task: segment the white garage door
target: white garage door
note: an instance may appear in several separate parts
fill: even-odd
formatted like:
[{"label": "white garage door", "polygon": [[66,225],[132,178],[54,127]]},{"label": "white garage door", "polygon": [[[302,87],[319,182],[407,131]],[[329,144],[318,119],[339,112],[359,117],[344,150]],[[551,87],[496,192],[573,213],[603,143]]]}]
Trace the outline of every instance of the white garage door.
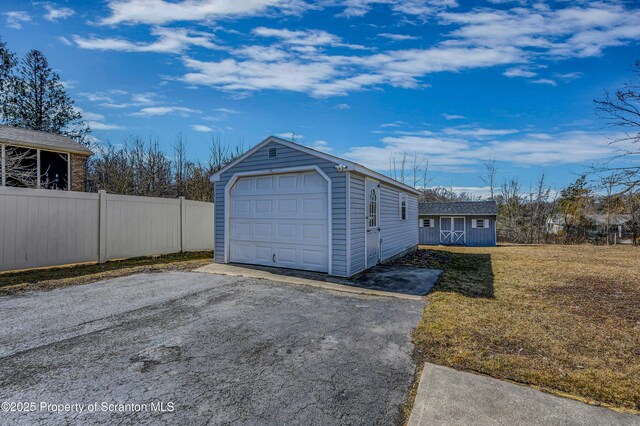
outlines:
[{"label": "white garage door", "polygon": [[255,264],[307,270],[313,271],[328,272],[328,186],[326,180],[316,172],[293,173],[239,178],[230,192],[230,242],[229,253],[231,262]]}]

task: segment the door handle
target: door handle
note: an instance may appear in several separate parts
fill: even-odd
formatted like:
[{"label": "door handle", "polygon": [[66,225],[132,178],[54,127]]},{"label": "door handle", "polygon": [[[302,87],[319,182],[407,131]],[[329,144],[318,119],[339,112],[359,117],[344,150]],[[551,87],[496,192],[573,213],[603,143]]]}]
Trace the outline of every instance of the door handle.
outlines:
[{"label": "door handle", "polygon": [[273,261],[273,263],[276,263],[276,254],[274,253],[272,257]]}]

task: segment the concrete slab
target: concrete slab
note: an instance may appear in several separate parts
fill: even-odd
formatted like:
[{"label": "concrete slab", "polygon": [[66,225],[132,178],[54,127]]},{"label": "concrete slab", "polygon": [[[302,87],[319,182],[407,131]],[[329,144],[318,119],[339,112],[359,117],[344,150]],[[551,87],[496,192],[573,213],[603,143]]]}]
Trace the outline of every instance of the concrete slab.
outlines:
[{"label": "concrete slab", "polygon": [[401,266],[382,265],[378,265],[350,279],[350,285],[376,290],[412,295],[425,295],[429,293],[439,278],[442,272],[441,270]]},{"label": "concrete slab", "polygon": [[[421,296],[409,293],[405,294],[393,291],[393,286],[389,284],[390,291],[385,291],[383,286],[377,285],[374,289],[356,281],[332,277],[325,274],[304,271],[248,265],[211,263],[196,270],[194,272],[243,277],[257,279],[261,279],[298,285],[302,285],[355,294],[363,294],[372,296],[391,297],[409,300],[423,300]],[[389,283],[393,274],[389,274]],[[402,273],[395,273],[396,278]],[[418,268],[405,268],[401,269],[420,269]],[[422,271],[432,271],[423,268]]]},{"label": "concrete slab", "polygon": [[605,408],[592,406],[581,402],[551,395],[529,387],[515,384],[480,375],[459,371],[445,367],[427,363],[423,371],[412,413],[408,425],[412,426],[465,425],[490,425],[494,426],[529,425],[571,425],[592,426],[609,425],[640,425],[640,416],[619,413]]},{"label": "concrete slab", "polygon": [[[37,402],[35,410],[27,412],[0,412],[0,425],[115,424],[172,425],[273,425],[396,424],[416,367],[412,354],[411,331],[420,318],[425,303],[388,297],[375,297],[254,279],[200,273],[170,272],[151,274],[141,274],[44,292],[31,292],[18,296],[0,297],[0,402]],[[58,404],[77,404],[78,410],[59,408]],[[88,406],[98,403],[98,409],[90,412]],[[158,408],[162,402],[167,412]]]}]

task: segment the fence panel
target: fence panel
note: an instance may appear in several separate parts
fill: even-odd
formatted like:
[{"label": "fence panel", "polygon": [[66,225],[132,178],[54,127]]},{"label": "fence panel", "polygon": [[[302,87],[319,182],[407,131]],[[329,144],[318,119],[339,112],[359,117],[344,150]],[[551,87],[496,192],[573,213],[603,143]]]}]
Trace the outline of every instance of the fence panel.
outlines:
[{"label": "fence panel", "polygon": [[107,245],[106,252],[107,259],[114,259],[138,256],[173,253],[181,251],[180,240],[180,200],[146,197],[141,197],[107,194],[107,219],[106,223]]},{"label": "fence panel", "polygon": [[213,204],[178,199],[126,196],[102,193],[98,194],[66,191],[54,191],[4,187],[0,187],[0,271],[57,265],[188,251],[213,249]]},{"label": "fence panel", "polygon": [[186,217],[185,224],[185,246],[183,250],[188,251],[209,250],[213,250],[214,226],[214,212],[213,203],[200,202],[196,201],[184,200]]},{"label": "fence panel", "polygon": [[98,229],[98,194],[0,187],[0,270],[6,270],[92,261],[98,260]]}]

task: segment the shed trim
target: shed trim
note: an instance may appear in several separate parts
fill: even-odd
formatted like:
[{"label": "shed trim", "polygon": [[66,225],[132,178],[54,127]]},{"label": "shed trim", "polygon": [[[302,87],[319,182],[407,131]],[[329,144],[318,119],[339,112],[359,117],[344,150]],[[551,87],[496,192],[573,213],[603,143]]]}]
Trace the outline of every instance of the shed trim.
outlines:
[{"label": "shed trim", "polygon": [[225,208],[224,245],[224,263],[229,263],[230,252],[230,238],[229,234],[230,224],[230,191],[237,180],[243,177],[268,175],[312,171],[317,172],[321,177],[327,181],[328,229],[328,274],[332,276],[333,268],[333,261],[332,257],[333,251],[333,237],[332,202],[332,187],[331,180],[319,167],[315,166],[305,166],[275,169],[267,169],[235,173],[228,182],[225,187],[224,202]]}]

